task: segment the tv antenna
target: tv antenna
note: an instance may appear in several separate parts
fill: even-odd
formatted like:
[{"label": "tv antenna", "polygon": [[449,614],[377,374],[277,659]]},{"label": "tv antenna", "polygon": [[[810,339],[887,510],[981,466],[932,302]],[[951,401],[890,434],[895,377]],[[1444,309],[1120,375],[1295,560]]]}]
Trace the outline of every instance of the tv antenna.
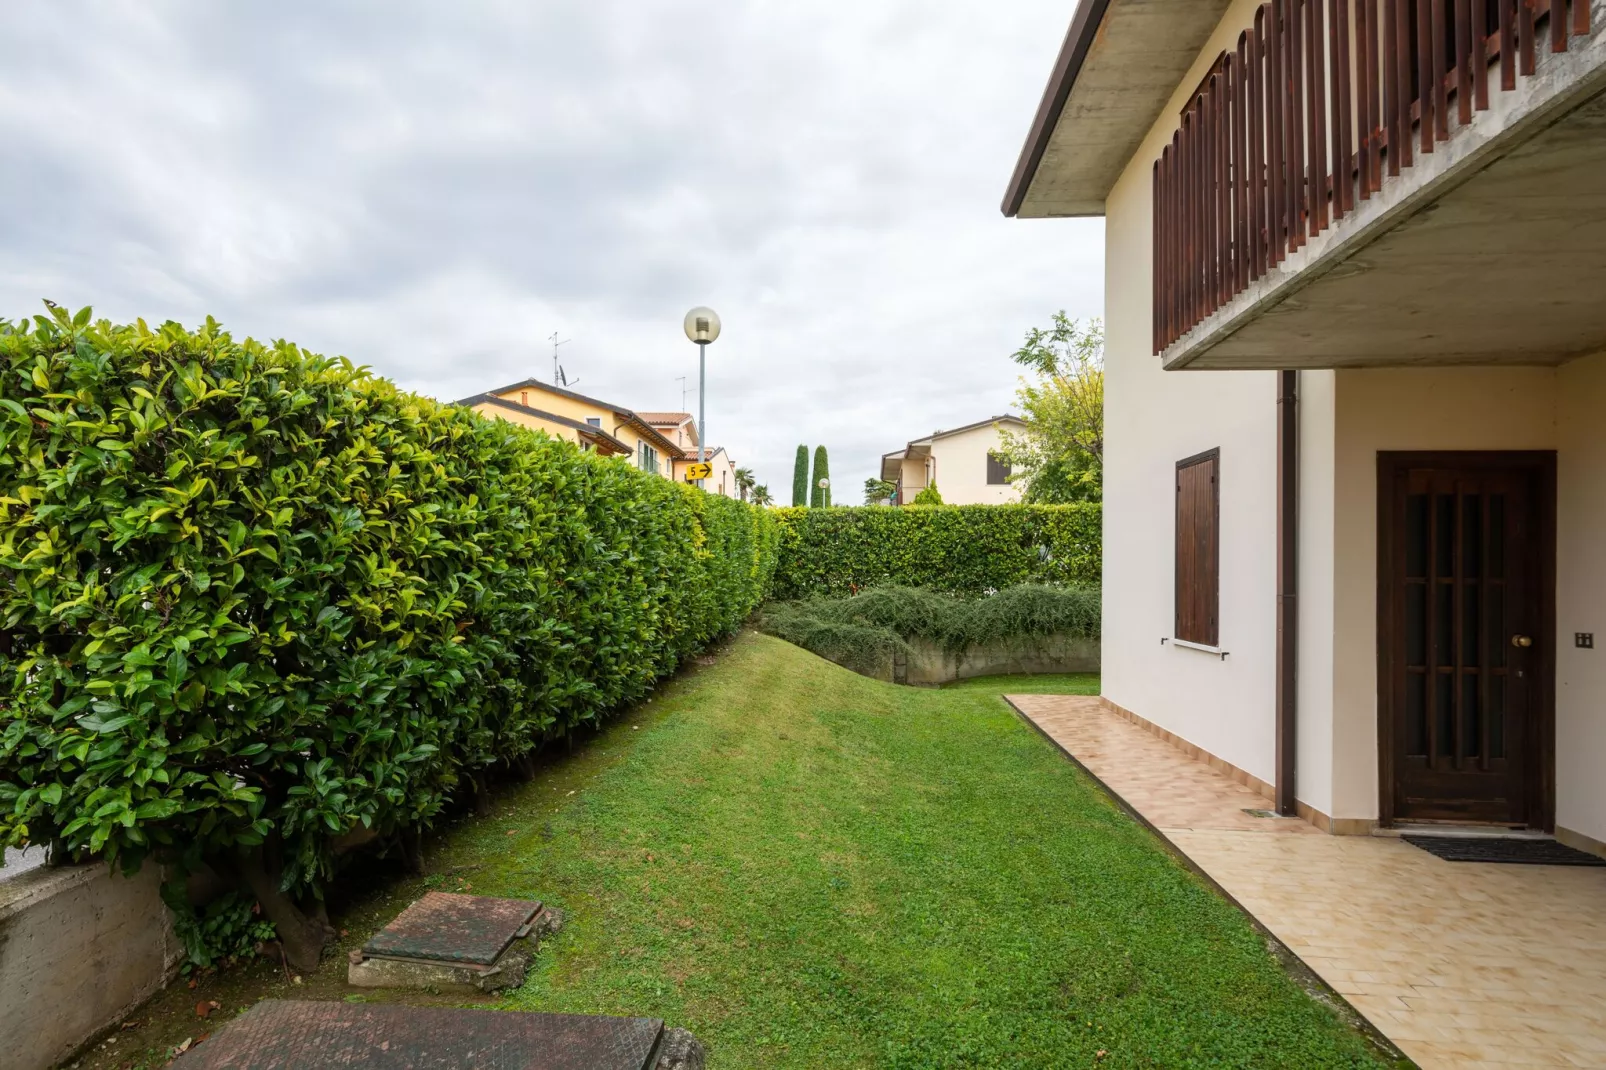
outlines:
[{"label": "tv antenna", "polygon": [[559,363],[559,347],[572,340],[566,339],[560,340],[558,332],[554,332],[549,339],[553,348],[553,386],[566,386],[571,385],[567,379],[566,373]]},{"label": "tv antenna", "polygon": [[682,385],[682,412],[686,412],[686,397],[688,390],[688,376],[675,377]]}]

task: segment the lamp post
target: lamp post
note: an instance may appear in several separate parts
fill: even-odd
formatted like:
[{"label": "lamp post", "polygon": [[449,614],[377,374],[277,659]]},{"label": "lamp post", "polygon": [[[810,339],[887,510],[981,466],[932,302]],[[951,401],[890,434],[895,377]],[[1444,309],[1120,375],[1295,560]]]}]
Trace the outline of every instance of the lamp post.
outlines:
[{"label": "lamp post", "polygon": [[822,478],[817,482],[822,491],[822,504],[826,506],[830,505],[829,496],[830,481],[829,478]]},{"label": "lamp post", "polygon": [[[720,336],[721,322],[718,316],[712,309],[700,306],[687,313],[683,325],[686,336],[699,347],[698,465],[704,463],[704,450],[707,439],[705,417],[705,390],[706,348]],[[698,479],[697,486],[703,487],[703,479]]]}]

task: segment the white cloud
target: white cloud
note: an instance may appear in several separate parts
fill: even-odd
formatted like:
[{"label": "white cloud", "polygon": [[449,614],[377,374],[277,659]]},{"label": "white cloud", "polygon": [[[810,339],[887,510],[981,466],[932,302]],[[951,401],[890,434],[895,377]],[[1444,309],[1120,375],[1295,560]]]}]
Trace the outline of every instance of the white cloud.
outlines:
[{"label": "white cloud", "polygon": [[685,308],[707,302],[723,314],[726,334],[710,351],[710,434],[785,498],[796,444],[827,444],[840,501],[853,501],[881,454],[910,438],[1006,410],[1017,373],[1006,357],[1026,330],[1061,307],[1085,317],[1101,309],[1102,232],[1099,223],[1005,221],[997,206],[1070,13],[1068,4],[1029,0],[1007,6],[889,1],[877,5],[604,0],[551,3],[286,3],[245,7],[192,0],[139,4],[12,0],[0,17],[9,45],[0,90],[0,315],[32,315],[44,296],[116,318],[197,320],[211,312],[238,333],[290,339],[370,366],[408,387],[450,399],[550,369],[549,334],[572,338],[562,360],[584,390],[645,410],[680,406],[679,375],[696,376],[696,353],[678,329]]}]

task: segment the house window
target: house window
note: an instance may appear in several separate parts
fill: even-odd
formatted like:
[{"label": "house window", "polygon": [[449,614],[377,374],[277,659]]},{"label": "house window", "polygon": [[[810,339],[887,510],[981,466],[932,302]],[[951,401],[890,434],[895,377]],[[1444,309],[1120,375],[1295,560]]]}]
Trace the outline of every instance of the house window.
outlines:
[{"label": "house window", "polygon": [[586,423],[593,427],[596,427],[600,428],[602,422],[600,417],[586,417]]},{"label": "house window", "polygon": [[1175,639],[1213,647],[1219,644],[1218,612],[1219,608],[1219,448],[1177,462],[1176,470],[1175,557]]},{"label": "house window", "polygon": [[1002,460],[990,451],[987,455],[987,470],[986,481],[988,485],[1003,485],[1008,483],[1011,472],[1011,467],[1009,463]]},{"label": "house window", "polygon": [[638,468],[655,474],[659,473],[658,453],[655,448],[644,442],[638,442]]}]

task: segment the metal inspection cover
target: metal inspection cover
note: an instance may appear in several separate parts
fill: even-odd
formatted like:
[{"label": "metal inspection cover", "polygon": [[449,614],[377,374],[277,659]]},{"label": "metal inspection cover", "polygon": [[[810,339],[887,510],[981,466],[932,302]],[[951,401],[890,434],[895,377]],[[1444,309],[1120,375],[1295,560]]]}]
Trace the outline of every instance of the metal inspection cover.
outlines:
[{"label": "metal inspection cover", "polygon": [[490,966],[543,908],[539,902],[438,892],[430,892],[406,908],[397,918],[367,942],[363,949],[364,956],[437,961]]},{"label": "metal inspection cover", "polygon": [[266,1000],[247,1011],[217,1034],[176,1059],[177,1070],[304,1070],[339,1067],[345,1070],[647,1070],[663,1034],[662,1020],[409,1006],[397,1004],[359,1004]]}]

